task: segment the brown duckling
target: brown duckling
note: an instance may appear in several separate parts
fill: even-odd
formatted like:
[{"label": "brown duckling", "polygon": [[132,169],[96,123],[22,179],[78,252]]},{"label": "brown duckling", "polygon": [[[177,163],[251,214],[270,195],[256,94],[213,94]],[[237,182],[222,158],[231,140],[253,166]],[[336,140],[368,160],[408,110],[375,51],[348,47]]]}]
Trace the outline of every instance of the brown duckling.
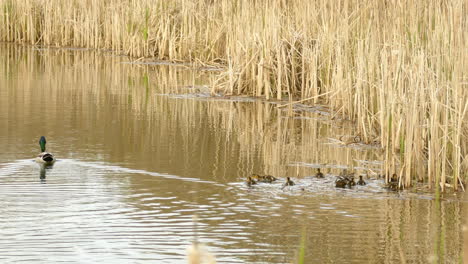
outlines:
[{"label": "brown duckling", "polygon": [[277,180],[277,178],[271,175],[265,175],[264,178],[264,182],[270,183]]},{"label": "brown duckling", "polygon": [[389,189],[393,191],[397,191],[401,189],[401,187],[400,187],[398,182],[390,182],[385,186],[388,190]]},{"label": "brown duckling", "polygon": [[249,186],[257,184],[257,183],[254,179],[253,180],[251,176],[248,176],[246,180],[246,184]]},{"label": "brown duckling", "polygon": [[355,180],[354,182],[354,177],[349,177],[348,180],[348,187],[351,188],[351,187],[356,185]]},{"label": "brown duckling", "polygon": [[318,178],[324,178],[324,174],[320,171],[320,167],[319,169],[318,167],[317,172],[315,176]]},{"label": "brown duckling", "polygon": [[253,173],[251,177],[253,180],[258,181],[259,181],[262,176],[258,174],[254,173]]},{"label": "brown duckling", "polygon": [[390,179],[389,178],[389,182],[385,185],[385,188],[389,189],[393,191],[397,191],[402,189],[402,188],[399,183],[399,180],[397,174],[394,173]]},{"label": "brown duckling", "polygon": [[348,183],[348,179],[344,177],[339,176],[337,180],[335,182],[335,187],[340,188],[344,188],[346,187]]},{"label": "brown duckling", "polygon": [[359,185],[366,185],[366,183],[363,179],[363,177],[361,174],[359,177],[359,181],[356,183]]},{"label": "brown duckling", "polygon": [[289,178],[291,177],[287,177],[286,180],[286,181],[283,186],[283,187],[288,186],[293,186],[296,184]]}]

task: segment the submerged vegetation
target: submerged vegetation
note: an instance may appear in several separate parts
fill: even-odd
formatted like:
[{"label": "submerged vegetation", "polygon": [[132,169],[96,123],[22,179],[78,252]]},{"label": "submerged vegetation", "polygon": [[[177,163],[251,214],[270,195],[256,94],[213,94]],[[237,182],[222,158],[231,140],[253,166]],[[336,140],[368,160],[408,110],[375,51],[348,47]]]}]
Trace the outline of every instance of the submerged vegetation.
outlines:
[{"label": "submerged vegetation", "polygon": [[408,187],[418,180],[443,190],[448,186],[458,189],[468,175],[468,52],[468,26],[466,1],[385,1],[331,0],[319,1],[299,0],[292,2],[284,0],[275,1],[223,0],[213,1],[175,0],[153,1],[148,0],[120,1],[0,0],[0,41],[26,43],[35,45],[84,47],[111,50],[131,56],[222,65],[225,70],[212,84],[213,92],[259,96],[269,99],[285,99],[327,104],[342,118],[353,120],[357,124],[355,134],[368,143],[379,142],[384,150],[384,173],[390,182],[390,175],[397,174],[399,184]]}]

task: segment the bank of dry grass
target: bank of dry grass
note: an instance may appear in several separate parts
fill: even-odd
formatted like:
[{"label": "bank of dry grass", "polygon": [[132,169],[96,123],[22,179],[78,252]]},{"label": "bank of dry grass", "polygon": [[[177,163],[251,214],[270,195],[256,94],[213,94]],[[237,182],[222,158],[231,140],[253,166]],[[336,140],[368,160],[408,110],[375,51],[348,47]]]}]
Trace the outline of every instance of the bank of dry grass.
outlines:
[{"label": "bank of dry grass", "polygon": [[345,117],[356,121],[358,125],[355,133],[368,142],[379,140],[385,150],[385,170],[387,174],[397,173],[406,187],[419,179],[445,188],[447,182],[458,188],[459,181],[467,176],[468,166],[468,54],[467,2],[463,0],[445,1],[388,1],[330,0],[320,1],[298,0],[294,1],[206,0],[160,0],[109,1],[87,0],[0,0],[0,40],[43,45],[84,47],[115,50],[136,57],[148,56],[159,59],[224,63],[226,70],[212,87],[231,94],[247,94],[269,98],[311,99],[306,102],[325,102]]}]

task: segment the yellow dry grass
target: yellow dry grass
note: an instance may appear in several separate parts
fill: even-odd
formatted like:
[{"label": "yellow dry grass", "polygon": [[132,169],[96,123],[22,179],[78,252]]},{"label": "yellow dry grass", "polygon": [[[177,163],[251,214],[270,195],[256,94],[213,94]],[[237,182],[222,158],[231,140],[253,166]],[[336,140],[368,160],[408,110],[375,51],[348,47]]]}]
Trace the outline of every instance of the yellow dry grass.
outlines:
[{"label": "yellow dry grass", "polygon": [[131,1],[71,0],[0,0],[0,41],[6,41],[54,46],[68,46],[115,50],[136,57],[154,57],[158,59],[224,63],[226,70],[213,86],[213,90],[220,90],[229,94],[246,94],[274,99],[308,99],[309,104],[320,101],[328,104],[345,118],[353,120],[358,124],[355,134],[369,142],[378,137],[385,151],[385,171],[387,175],[398,174],[404,186],[411,186],[417,179],[444,189],[447,182],[455,187],[468,175],[468,73],[468,39],[467,2],[463,0],[409,1],[311,0],[259,0],[135,0]]}]

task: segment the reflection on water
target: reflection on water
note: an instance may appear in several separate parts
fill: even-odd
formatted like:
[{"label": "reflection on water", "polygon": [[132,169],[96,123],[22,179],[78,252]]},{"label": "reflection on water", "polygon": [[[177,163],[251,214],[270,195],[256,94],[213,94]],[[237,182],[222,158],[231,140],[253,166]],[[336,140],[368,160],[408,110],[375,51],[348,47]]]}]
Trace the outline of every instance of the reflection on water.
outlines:
[{"label": "reflection on water", "polygon": [[40,166],[40,175],[39,179],[40,178],[42,182],[45,182],[46,176],[46,167],[44,166]]},{"label": "reflection on water", "polygon": [[[431,195],[386,192],[378,179],[369,179],[367,186],[340,190],[333,188],[334,176],[343,168],[353,168],[359,173],[379,173],[381,154],[378,149],[334,144],[332,139],[354,135],[352,126],[344,121],[332,121],[322,107],[303,112],[279,108],[275,104],[245,99],[228,100],[209,97],[208,86],[216,77],[216,72],[193,71],[189,68],[164,65],[132,65],[126,58],[88,51],[34,50],[30,47],[0,45],[0,215],[0,261],[5,262],[130,262],[185,263],[186,248],[194,238],[193,215],[198,214],[198,238],[214,253],[220,263],[289,263],[295,261],[302,236],[305,240],[306,263],[337,262],[341,263],[456,262],[462,257],[462,222],[461,201],[448,197],[435,201]],[[47,136],[49,150],[59,159],[53,168],[42,168],[31,160],[40,151],[36,141],[42,135]],[[246,187],[241,178],[252,173],[271,174],[281,178],[277,183]],[[281,190],[285,176],[292,177],[299,184]],[[318,166],[322,168],[327,177],[322,180],[313,177]]]}]

